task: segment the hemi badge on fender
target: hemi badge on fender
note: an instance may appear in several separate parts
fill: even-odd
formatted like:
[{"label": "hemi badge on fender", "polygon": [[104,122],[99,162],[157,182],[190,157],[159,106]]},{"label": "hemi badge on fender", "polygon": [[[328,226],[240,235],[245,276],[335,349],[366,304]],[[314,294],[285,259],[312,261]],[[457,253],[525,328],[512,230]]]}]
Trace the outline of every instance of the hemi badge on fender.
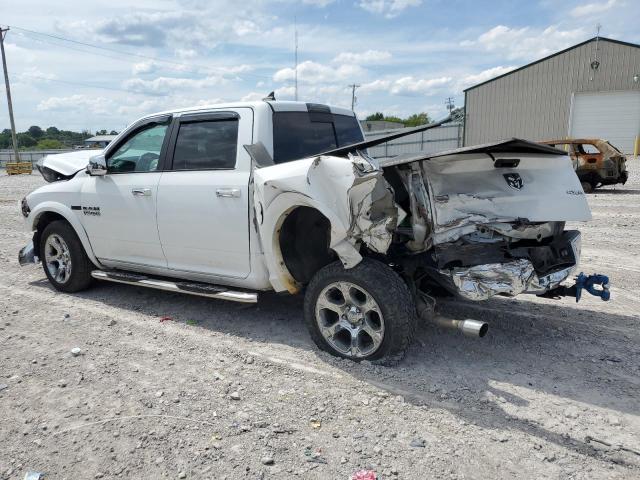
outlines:
[{"label": "hemi badge on fender", "polygon": [[77,205],[73,205],[69,208],[71,208],[71,210],[80,210],[82,209],[81,206]]}]

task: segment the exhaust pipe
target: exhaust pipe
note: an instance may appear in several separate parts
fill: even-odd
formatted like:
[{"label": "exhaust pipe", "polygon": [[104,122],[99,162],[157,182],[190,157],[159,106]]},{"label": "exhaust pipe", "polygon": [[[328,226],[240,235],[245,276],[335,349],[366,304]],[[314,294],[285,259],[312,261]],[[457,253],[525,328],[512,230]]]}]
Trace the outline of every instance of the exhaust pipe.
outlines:
[{"label": "exhaust pipe", "polygon": [[436,324],[442,327],[452,329],[456,329],[462,332],[464,336],[479,338],[484,337],[487,333],[489,328],[488,323],[471,319],[457,320],[437,315],[432,319]]}]

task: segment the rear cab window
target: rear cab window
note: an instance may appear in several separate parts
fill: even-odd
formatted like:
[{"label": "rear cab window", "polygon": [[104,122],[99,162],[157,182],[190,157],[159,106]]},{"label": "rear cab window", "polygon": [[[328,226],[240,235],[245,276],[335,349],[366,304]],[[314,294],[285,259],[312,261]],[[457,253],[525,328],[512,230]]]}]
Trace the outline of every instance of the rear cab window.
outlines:
[{"label": "rear cab window", "polygon": [[318,106],[312,111],[277,111],[273,113],[273,134],[274,160],[276,164],[304,158],[319,154],[332,149],[346,146],[363,141],[363,136],[356,116],[333,114],[328,107]]},{"label": "rear cab window", "polygon": [[197,170],[220,169],[231,169],[235,167],[236,160],[238,129],[238,120],[219,120],[215,121],[200,121],[180,123],[174,153],[173,170]]},{"label": "rear cab window", "polygon": [[208,113],[183,115],[177,119],[171,135],[172,139],[169,146],[171,161],[170,169],[174,171],[191,171],[235,169],[238,151],[239,122],[240,118],[236,112],[210,112]]}]

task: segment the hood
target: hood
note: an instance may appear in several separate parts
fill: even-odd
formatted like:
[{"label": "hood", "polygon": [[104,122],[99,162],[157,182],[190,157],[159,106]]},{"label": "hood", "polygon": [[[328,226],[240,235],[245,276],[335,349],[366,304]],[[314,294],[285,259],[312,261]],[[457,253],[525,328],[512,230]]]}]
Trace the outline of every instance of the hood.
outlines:
[{"label": "hood", "polygon": [[37,165],[41,173],[43,168],[49,169],[65,177],[71,176],[86,167],[91,157],[96,155],[103,150],[89,149],[84,149],[76,151],[58,154],[48,155],[39,161]]}]

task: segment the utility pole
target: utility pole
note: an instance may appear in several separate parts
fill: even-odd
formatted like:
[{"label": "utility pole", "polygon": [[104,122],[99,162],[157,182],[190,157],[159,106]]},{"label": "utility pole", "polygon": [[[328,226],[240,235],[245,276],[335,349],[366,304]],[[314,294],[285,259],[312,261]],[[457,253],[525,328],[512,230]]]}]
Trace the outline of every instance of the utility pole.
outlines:
[{"label": "utility pole", "polygon": [[351,110],[354,111],[356,100],[356,94],[355,96],[356,89],[360,87],[362,85],[357,84],[353,83],[355,84],[351,84],[347,86],[352,88],[352,97],[351,106]]},{"label": "utility pole", "polygon": [[298,18],[294,17],[294,34],[295,44],[294,57],[295,69],[294,73],[295,91],[295,101],[298,101],[298,38],[297,23],[297,19]]},{"label": "utility pole", "polygon": [[449,113],[451,113],[455,107],[454,101],[452,97],[448,97],[445,101],[446,108],[448,109]]},{"label": "utility pole", "polygon": [[3,66],[7,100],[12,136],[12,140],[16,162],[20,162],[18,148],[15,125],[13,113],[9,79],[4,46],[4,39],[10,28],[2,29],[0,26],[0,48],[2,56],[2,62]]}]

